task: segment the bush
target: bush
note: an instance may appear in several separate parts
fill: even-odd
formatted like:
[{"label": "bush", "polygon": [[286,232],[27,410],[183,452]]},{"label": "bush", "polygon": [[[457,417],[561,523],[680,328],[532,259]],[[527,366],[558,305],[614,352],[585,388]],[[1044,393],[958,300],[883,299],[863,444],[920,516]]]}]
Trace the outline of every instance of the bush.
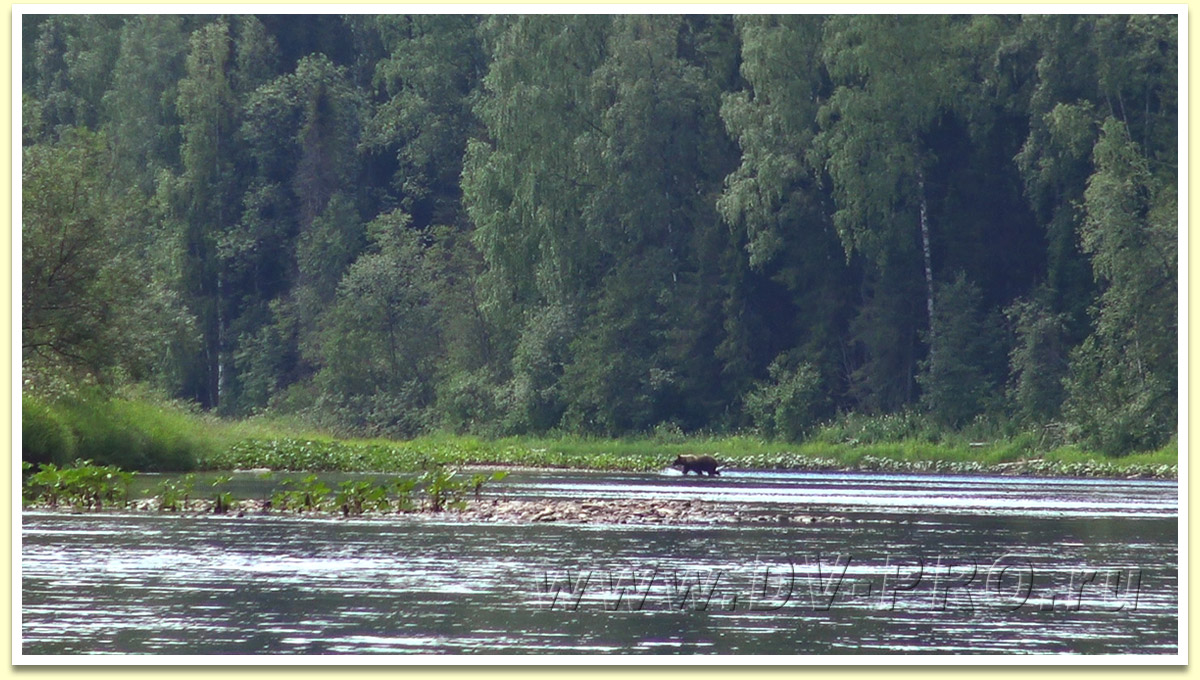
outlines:
[{"label": "bush", "polygon": [[545,432],[558,425],[570,401],[569,394],[562,386],[563,371],[574,361],[571,345],[578,335],[578,320],[574,311],[568,306],[552,305],[534,311],[529,315],[519,338],[512,360],[513,376],[504,387],[497,402],[498,406],[504,409],[502,431],[511,433],[522,432]]},{"label": "bush", "polygon": [[769,381],[760,384],[745,397],[745,408],[747,415],[764,436],[798,442],[814,427],[827,407],[828,399],[824,393],[818,371],[810,363],[801,363],[793,369],[787,368],[783,359],[776,359],[769,368]]},{"label": "bush", "polygon": [[935,421],[943,426],[955,429],[960,428],[999,402],[998,377],[1004,373],[1003,346],[998,319],[982,313],[982,290],[960,273],[953,282],[941,284],[933,324],[933,331],[929,335],[929,356],[922,363],[922,372],[917,378],[922,390],[921,403]]},{"label": "bush", "polygon": [[1016,409],[1017,416],[1025,423],[1047,423],[1058,417],[1066,394],[1065,380],[1068,368],[1067,315],[1050,312],[1050,305],[1039,298],[1049,294],[1039,290],[1040,297],[1014,302],[1004,311],[1015,332],[1015,343],[1009,353],[1010,376],[1009,397]]},{"label": "bush", "polygon": [[317,425],[339,435],[364,435],[376,437],[409,438],[431,431],[434,414],[428,406],[424,405],[423,386],[414,381],[410,381],[389,392],[381,390],[371,394],[332,394],[324,395],[318,399],[316,410],[321,414],[314,417]]},{"label": "bush", "polygon": [[688,438],[678,423],[674,421],[664,421],[655,426],[652,433],[652,439],[655,443],[666,444],[681,444],[687,442]]},{"label": "bush", "polygon": [[1158,449],[1166,444],[1176,433],[1177,395],[1172,385],[1150,373],[1143,374],[1135,367],[1106,356],[1094,338],[1089,338],[1072,352],[1071,374],[1068,379],[1069,396],[1063,410],[1069,425],[1069,438],[1079,442],[1088,448],[1114,456]]},{"label": "bush", "polygon": [[940,443],[943,432],[941,428],[934,426],[926,416],[910,409],[894,413],[875,415],[856,413],[846,413],[833,422],[823,427],[815,438],[820,441],[832,444],[848,443],[854,445],[866,445],[912,441],[931,443]]},{"label": "bush", "polygon": [[436,406],[436,410],[445,429],[453,433],[486,432],[500,419],[496,396],[498,390],[492,378],[483,371],[455,373],[439,385]]}]

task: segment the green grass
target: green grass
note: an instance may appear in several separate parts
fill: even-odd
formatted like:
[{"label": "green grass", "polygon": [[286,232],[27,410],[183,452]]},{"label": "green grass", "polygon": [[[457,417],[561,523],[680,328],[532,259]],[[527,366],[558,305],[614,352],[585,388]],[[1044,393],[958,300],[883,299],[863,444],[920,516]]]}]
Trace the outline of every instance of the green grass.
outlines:
[{"label": "green grass", "polygon": [[41,400],[30,396],[22,396],[22,457],[24,461],[39,464],[50,463],[61,466],[75,458],[76,438],[60,411]]},{"label": "green grass", "polygon": [[22,455],[26,462],[65,464],[77,458],[91,460],[104,465],[114,465],[123,469],[176,471],[194,468],[196,461],[209,455],[223,444],[208,430],[206,418],[178,409],[134,399],[109,398],[93,393],[80,393],[49,402],[27,394],[22,397],[23,432]]},{"label": "green grass", "polygon": [[403,472],[421,469],[432,464],[535,467],[624,471],[650,471],[664,469],[681,453],[714,455],[727,467],[750,469],[829,470],[860,470],[921,473],[982,473],[1003,471],[1042,475],[1174,477],[1177,454],[1170,446],[1156,452],[1115,459],[1070,448],[1057,449],[1044,455],[1030,455],[1025,448],[1005,442],[982,446],[933,444],[912,440],[864,446],[823,442],[792,444],[766,441],[749,437],[722,437],[667,443],[651,439],[530,438],[524,437],[489,440],[460,436],[431,436],[408,441],[277,438],[244,440],[202,463],[206,469],[247,469],[264,468],[282,470]]},{"label": "green grass", "polygon": [[167,471],[257,469],[300,471],[408,472],[428,468],[431,464],[517,466],[647,472],[667,468],[678,454],[711,454],[731,469],[864,470],[903,472],[1011,472],[1046,475],[1175,477],[1179,447],[1174,440],[1159,450],[1116,458],[1067,446],[1039,452],[1036,437],[1026,433],[1007,437],[996,435],[987,443],[977,444],[961,433],[937,434],[909,414],[871,419],[855,417],[827,426],[803,443],[776,442],[752,436],[657,436],[611,439],[567,435],[492,439],[453,435],[434,435],[401,442],[382,439],[339,439],[295,421],[261,418],[226,421],[150,395],[130,391],[113,397],[87,391],[50,401],[27,395],[23,396],[23,460],[63,465],[79,457],[128,470]]}]

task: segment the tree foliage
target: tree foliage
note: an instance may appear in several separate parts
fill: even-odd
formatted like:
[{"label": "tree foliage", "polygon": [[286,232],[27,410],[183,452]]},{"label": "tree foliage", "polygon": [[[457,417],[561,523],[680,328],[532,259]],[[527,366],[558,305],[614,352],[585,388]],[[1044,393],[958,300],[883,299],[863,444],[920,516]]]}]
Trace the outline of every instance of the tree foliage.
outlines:
[{"label": "tree foliage", "polygon": [[1177,416],[1178,17],[1155,15],[355,15],[79,15],[22,16],[22,358],[27,375],[147,382],[222,414],[297,413],[344,432],[399,435],[445,430],[496,435],[559,430],[584,434],[755,430],[779,438],[800,439],[840,412],[919,414],[942,429],[992,422],[1033,429],[1054,421],[1075,441],[1116,453],[1156,447],[1172,436]]},{"label": "tree foliage", "polygon": [[1152,446],[1166,439],[1174,430],[1177,410],[1176,295],[1175,291],[1177,203],[1174,187],[1157,181],[1124,123],[1107,118],[1093,152],[1097,171],[1090,177],[1085,194],[1085,218],[1081,231],[1082,248],[1089,255],[1102,292],[1093,309],[1094,332],[1074,352],[1068,405],[1083,434],[1096,446],[1111,453]]},{"label": "tree foliage", "polygon": [[189,318],[181,311],[178,300],[154,266],[152,246],[139,231],[151,220],[137,192],[110,187],[114,167],[106,136],[79,128],[71,128],[57,142],[28,145],[22,152],[22,347],[23,362],[31,368],[58,367],[76,375],[108,381],[116,379],[150,379],[154,371],[168,370],[160,363],[174,342],[188,342]]}]

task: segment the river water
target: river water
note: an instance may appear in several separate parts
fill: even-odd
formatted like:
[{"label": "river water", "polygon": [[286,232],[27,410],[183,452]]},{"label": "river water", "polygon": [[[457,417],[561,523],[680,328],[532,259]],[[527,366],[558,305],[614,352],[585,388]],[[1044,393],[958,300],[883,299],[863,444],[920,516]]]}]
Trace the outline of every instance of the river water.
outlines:
[{"label": "river water", "polygon": [[[426,516],[318,519],[279,515],[232,517],[26,511],[21,522],[21,649],[24,655],[125,654],[907,654],[1174,654],[1179,651],[1178,488],[1176,482],[731,471],[713,479],[656,474],[516,472],[488,492],[510,498],[673,498],[725,502],[759,521],[698,526],[467,523]],[[247,493],[255,482],[246,475],[233,487]],[[808,524],[786,520],[798,515],[817,518]]]}]

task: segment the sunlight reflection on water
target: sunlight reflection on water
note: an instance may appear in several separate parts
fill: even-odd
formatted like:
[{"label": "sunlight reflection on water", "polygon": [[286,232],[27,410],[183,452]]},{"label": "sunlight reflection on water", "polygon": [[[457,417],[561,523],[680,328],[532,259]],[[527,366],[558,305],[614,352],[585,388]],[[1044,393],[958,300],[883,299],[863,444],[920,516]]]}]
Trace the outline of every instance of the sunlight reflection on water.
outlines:
[{"label": "sunlight reflection on water", "polygon": [[[516,472],[490,492],[504,497],[686,498],[725,501],[753,507],[840,514],[853,521],[799,526],[645,526],[464,523],[411,517],[311,520],[278,515],[233,518],[25,512],[22,531],[22,650],[28,654],[129,653],[399,653],[696,653],[787,654],[932,653],[1172,653],[1178,643],[1177,486],[1167,482],[777,473],[683,480],[677,476]],[[575,592],[563,591],[564,579],[574,579]]]}]

